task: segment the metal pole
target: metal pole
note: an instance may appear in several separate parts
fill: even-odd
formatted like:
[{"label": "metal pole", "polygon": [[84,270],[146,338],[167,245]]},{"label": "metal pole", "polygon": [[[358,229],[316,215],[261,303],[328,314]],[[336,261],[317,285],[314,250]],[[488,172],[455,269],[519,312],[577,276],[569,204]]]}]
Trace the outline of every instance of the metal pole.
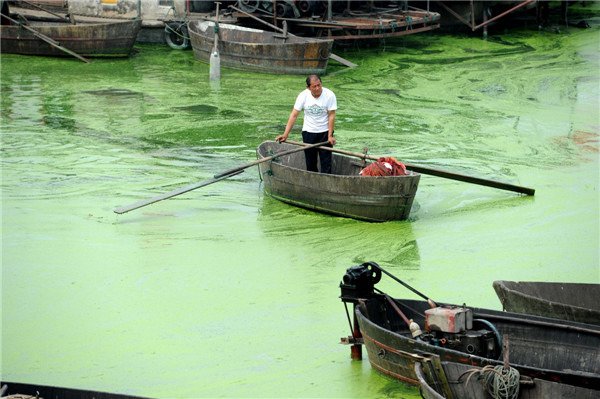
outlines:
[{"label": "metal pole", "polygon": [[[486,4],[485,0],[484,0],[482,10],[483,8],[483,22],[485,23],[487,20],[487,10],[488,8]],[[488,34],[488,27],[486,24],[483,29],[483,37],[486,38],[487,38]]]},{"label": "metal pole", "polygon": [[475,29],[475,23],[474,6],[474,1],[472,0],[470,0],[471,8],[471,25],[473,32]]},{"label": "metal pole", "polygon": [[479,28],[489,24],[490,23],[514,11],[536,0],[527,0],[522,3],[499,15],[495,17],[494,17],[487,21],[479,25],[474,27],[473,30],[477,30]]}]

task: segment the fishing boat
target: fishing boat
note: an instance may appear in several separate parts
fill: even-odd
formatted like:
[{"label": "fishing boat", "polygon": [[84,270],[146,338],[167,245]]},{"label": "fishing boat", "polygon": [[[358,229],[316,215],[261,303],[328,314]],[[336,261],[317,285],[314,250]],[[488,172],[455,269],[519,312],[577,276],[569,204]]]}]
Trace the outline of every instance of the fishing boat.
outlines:
[{"label": "fishing boat", "polygon": [[135,41],[142,24],[142,20],[116,20],[99,23],[76,22],[75,24],[67,22],[30,21],[29,23],[19,23],[11,17],[12,21],[3,19],[7,24],[0,25],[1,53],[44,56],[68,56],[76,54],[82,57],[126,57],[130,55]]},{"label": "fishing boat", "polygon": [[80,389],[55,386],[10,382],[2,381],[0,384],[1,389],[0,396],[4,398],[24,399],[29,398],[42,398],[49,399],[51,398],[74,399],[145,399],[144,397],[132,395]]},{"label": "fishing boat", "polygon": [[[497,390],[485,387],[485,378],[495,372],[487,368],[477,367],[466,364],[452,363],[447,362],[443,363],[444,377],[453,384],[450,393],[444,393],[442,386],[442,381],[436,373],[434,363],[430,363],[432,357],[425,357],[425,362],[415,362],[415,372],[418,378],[421,395],[426,399],[487,399],[496,397],[505,398],[535,399],[594,398],[598,397],[598,391],[560,383],[544,379],[519,376],[519,391],[509,392],[514,396],[492,396]],[[437,358],[435,364],[441,364]]]},{"label": "fishing boat", "polygon": [[499,280],[493,282],[493,287],[505,310],[512,312],[536,315],[590,324],[600,325],[600,284],[584,283],[538,282],[520,282]]},{"label": "fishing boat", "polygon": [[299,37],[227,24],[218,24],[217,30],[213,21],[190,21],[188,27],[193,54],[196,60],[209,63],[215,40],[215,31],[218,31],[218,50],[221,66],[249,71],[276,74],[303,75],[314,74],[325,74],[333,44],[333,40]]},{"label": "fishing boat", "polygon": [[[360,171],[371,163],[361,160],[332,153],[332,174],[326,174],[307,171],[303,151],[280,157],[272,161],[259,163],[259,169],[266,193],[271,197],[296,206],[316,211],[372,222],[381,222],[407,219],[418,187],[420,174],[409,170],[405,176],[365,177],[359,175]],[[264,141],[257,149],[257,156],[259,160],[296,147],[292,144]]]},{"label": "fishing boat", "polygon": [[[340,287],[353,335],[342,339],[343,343],[352,344],[352,358],[361,359],[361,346],[365,345],[371,366],[385,375],[413,384],[422,384],[422,392],[430,390],[428,398],[485,399],[489,393],[500,387],[517,394],[509,397],[534,399],[559,398],[597,398],[600,394],[600,326],[559,320],[537,316],[447,304],[437,303],[400,280],[372,261],[347,269]],[[394,299],[375,287],[384,273],[425,300],[405,299]],[[351,320],[347,307],[348,302],[354,305],[354,321]]]}]

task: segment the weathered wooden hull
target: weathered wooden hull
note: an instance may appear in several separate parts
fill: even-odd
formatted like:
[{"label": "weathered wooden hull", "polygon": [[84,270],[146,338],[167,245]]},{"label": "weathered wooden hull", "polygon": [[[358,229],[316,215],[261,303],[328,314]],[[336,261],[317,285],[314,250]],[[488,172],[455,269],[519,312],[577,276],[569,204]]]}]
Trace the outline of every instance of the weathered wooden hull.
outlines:
[{"label": "weathered wooden hull", "polygon": [[[522,379],[534,383],[521,386],[522,398],[538,399],[551,397],[570,398],[596,398],[600,393],[600,327],[578,323],[557,324],[557,320],[535,316],[473,308],[475,318],[487,320],[496,328],[500,336],[508,337],[510,344],[510,365],[519,371]],[[383,296],[377,294],[360,306],[356,306],[355,313],[368,354],[369,360],[373,367],[386,375],[414,384],[420,384],[414,364],[428,365],[428,359],[438,359],[438,369],[444,377],[432,377],[434,366],[424,367],[429,385],[440,384],[445,378],[454,398],[475,399],[485,398],[479,382],[474,377],[466,387],[467,376],[459,377],[465,370],[480,369],[487,365],[497,366],[504,363],[500,360],[486,358],[413,339],[401,318],[391,307],[386,305]],[[425,326],[424,311],[430,307],[426,301],[406,300],[395,300],[408,319],[412,319],[421,326]],[[549,388],[552,396],[544,396]],[[451,395],[443,394],[445,398]]]},{"label": "weathered wooden hull", "polygon": [[48,399],[56,398],[65,399],[144,399],[144,397],[131,395],[105,392],[62,387],[10,382],[2,381],[0,384],[2,387],[6,386],[7,390],[2,396],[4,399],[5,395],[16,395],[16,397],[30,398],[34,398],[38,397]]},{"label": "weathered wooden hull", "polygon": [[[407,219],[417,190],[420,177],[418,173],[409,171],[407,176],[373,177],[360,177],[359,172],[365,165],[360,160],[332,154],[332,175],[306,171],[304,153],[300,151],[280,158],[280,162],[264,162],[258,165],[267,195],[293,205],[312,210],[372,222],[381,222]],[[291,144],[268,141],[262,143],[256,151],[259,159],[297,147]]]},{"label": "weathered wooden hull", "polygon": [[541,282],[519,282],[498,280],[493,282],[493,286],[505,310],[518,313],[536,315],[590,324],[600,325],[600,284]]},{"label": "weathered wooden hull", "polygon": [[[289,36],[285,40],[281,34],[220,23],[218,31],[218,47],[221,66],[250,71],[277,74],[304,75],[313,74],[325,74],[333,44],[333,40],[327,40]],[[193,21],[187,24],[194,56],[196,60],[209,63],[214,46],[214,24],[210,22]]]},{"label": "weathered wooden hull", "polygon": [[[433,365],[427,361],[415,363],[415,371],[423,398],[428,399],[489,399],[490,397],[481,381],[477,379],[478,373],[474,374],[468,385],[464,382],[475,369],[481,372],[482,368],[466,364],[455,363],[440,361],[440,366],[443,370],[444,376],[449,382],[448,386],[452,397],[446,393],[442,394],[443,390],[434,388],[442,383],[437,374]],[[597,398],[600,393],[596,390],[579,387],[537,378],[523,380],[519,390],[518,399],[548,399],[553,398],[588,399]],[[463,383],[454,383],[459,380]]]},{"label": "weathered wooden hull", "polygon": [[[46,23],[42,22],[32,23],[29,27],[59,43],[59,45],[84,57],[126,57],[130,55],[135,41],[142,24],[142,20],[128,20],[103,23],[88,24],[84,23],[71,24],[65,23]],[[66,53],[37,37],[30,31],[16,25],[1,25],[0,29],[1,43],[1,52],[5,53],[29,55],[70,57],[70,55]]]}]

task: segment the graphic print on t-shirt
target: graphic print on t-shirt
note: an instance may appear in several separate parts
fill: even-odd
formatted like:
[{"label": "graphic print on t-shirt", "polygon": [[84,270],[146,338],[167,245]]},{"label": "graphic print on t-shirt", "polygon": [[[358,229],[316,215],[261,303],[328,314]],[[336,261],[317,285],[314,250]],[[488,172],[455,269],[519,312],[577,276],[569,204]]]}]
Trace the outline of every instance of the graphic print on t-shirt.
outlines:
[{"label": "graphic print on t-shirt", "polygon": [[314,104],[307,108],[306,108],[305,112],[307,112],[315,116],[322,115],[324,110],[324,108],[319,106],[318,104]]}]

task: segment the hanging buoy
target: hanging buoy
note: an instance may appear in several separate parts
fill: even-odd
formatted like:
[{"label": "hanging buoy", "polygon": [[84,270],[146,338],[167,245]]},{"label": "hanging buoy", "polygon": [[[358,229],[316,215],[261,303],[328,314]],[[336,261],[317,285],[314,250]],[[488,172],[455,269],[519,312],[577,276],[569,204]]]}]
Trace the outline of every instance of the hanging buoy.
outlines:
[{"label": "hanging buoy", "polygon": [[209,80],[211,81],[220,79],[220,59],[217,47],[216,45],[211,54],[210,59],[210,65]]},{"label": "hanging buoy", "polygon": [[165,24],[165,41],[171,48],[183,50],[188,48],[190,43],[189,34],[187,27],[184,23],[172,23],[168,24]]},{"label": "hanging buoy", "polygon": [[215,2],[216,6],[216,16],[214,28],[214,46],[210,56],[209,65],[210,63],[209,81],[213,81],[220,80],[220,63],[219,48],[218,44],[219,40],[219,8],[220,2]]}]

